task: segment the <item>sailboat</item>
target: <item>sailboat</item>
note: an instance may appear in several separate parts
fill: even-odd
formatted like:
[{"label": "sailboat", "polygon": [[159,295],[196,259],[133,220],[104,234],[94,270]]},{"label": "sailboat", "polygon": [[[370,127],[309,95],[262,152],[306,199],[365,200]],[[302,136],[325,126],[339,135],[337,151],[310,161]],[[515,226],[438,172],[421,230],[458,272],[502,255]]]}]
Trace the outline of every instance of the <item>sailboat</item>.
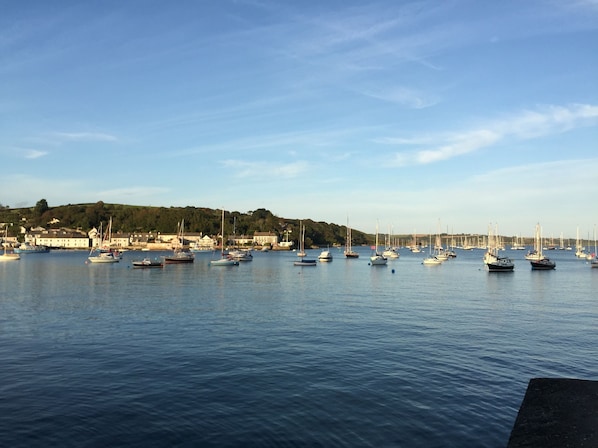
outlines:
[{"label": "sailboat", "polygon": [[531,261],[538,261],[542,259],[543,257],[542,251],[541,244],[537,244],[537,234],[534,239],[534,248],[528,251],[524,258]]},{"label": "sailboat", "polygon": [[585,249],[582,244],[582,242],[579,235],[579,227],[577,227],[576,244],[576,257],[581,258],[585,258],[586,254],[584,250]]},{"label": "sailboat", "polygon": [[518,235],[516,235],[513,239],[512,245],[511,246],[511,250],[525,250],[525,246],[522,241],[522,238]]},{"label": "sailboat", "polygon": [[[434,256],[442,262],[447,261],[449,257],[448,251],[445,251],[442,244],[442,239],[440,233],[440,220],[438,223],[437,233],[435,239]],[[430,236],[430,245],[431,243],[431,234]]]},{"label": "sailboat", "polygon": [[370,258],[370,264],[373,266],[387,265],[387,259],[383,255],[378,252],[378,225],[377,223],[376,228],[375,243],[374,252]]},{"label": "sailboat", "polygon": [[347,218],[347,224],[346,245],[344,254],[346,258],[358,258],[359,254],[355,251],[352,248],[352,232],[350,227],[349,226],[349,222]]},{"label": "sailboat", "polygon": [[238,266],[240,262],[225,254],[224,249],[224,222],[225,212],[223,207],[222,211],[221,228],[221,235],[222,239],[221,244],[221,258],[219,259],[210,261],[210,265],[215,266]]},{"label": "sailboat", "polygon": [[598,268],[598,258],[597,245],[596,226],[594,226],[594,250],[593,257],[590,262],[591,268]]},{"label": "sailboat", "polygon": [[498,255],[499,247],[497,239],[497,235],[493,234],[491,226],[489,225],[487,247],[487,251],[484,256],[484,262],[489,272],[512,272],[514,269],[514,263],[509,257],[501,257]]},{"label": "sailboat", "polygon": [[0,262],[9,261],[15,261],[20,259],[20,255],[17,253],[11,252],[7,252],[7,235],[8,227],[5,227],[5,236],[3,242],[3,253],[0,257]]},{"label": "sailboat", "polygon": [[386,237],[385,240],[385,249],[382,253],[383,256],[388,259],[397,259],[401,256],[400,255],[396,248],[392,244],[392,233],[391,228],[389,228],[389,232],[386,240]]},{"label": "sailboat", "polygon": [[451,230],[451,235],[450,244],[445,252],[447,254],[448,258],[456,258],[457,256],[456,252],[454,251],[455,245],[454,233]]},{"label": "sailboat", "polygon": [[[435,265],[441,265],[444,260],[440,259],[437,255],[433,254],[432,252],[431,233],[429,236],[429,253],[428,257],[424,258],[423,262],[421,263],[424,265],[430,266]],[[435,253],[438,249],[434,249]]]},{"label": "sailboat", "polygon": [[300,221],[300,226],[299,247],[299,251],[297,252],[297,256],[300,257],[305,257],[306,255],[304,245],[305,227],[302,223],[302,221]]},{"label": "sailboat", "polygon": [[421,250],[417,243],[417,235],[414,231],[413,237],[413,241],[412,245],[410,249],[412,253],[420,253],[421,251]]},{"label": "sailboat", "polygon": [[177,233],[176,241],[173,248],[173,255],[164,256],[164,264],[188,264],[194,262],[194,254],[188,250],[184,249],[184,219],[182,219],[178,226]]},{"label": "sailboat", "polygon": [[308,259],[304,258],[306,254],[304,249],[305,231],[305,227],[300,221],[300,234],[301,234],[299,243],[300,245],[300,249],[298,255],[302,258],[299,260],[294,262],[294,266],[316,266],[316,259]]},{"label": "sailboat", "polygon": [[98,232],[99,240],[97,247],[93,247],[88,257],[88,261],[91,263],[115,263],[120,261],[120,254],[110,248],[112,227],[112,218],[110,218],[106,231],[102,233],[102,223],[100,223],[100,227]]},{"label": "sailboat", "polygon": [[550,270],[555,269],[556,263],[552,261],[548,258],[544,256],[542,250],[542,245],[541,228],[538,222],[536,226],[535,234],[534,251],[536,255],[536,258],[530,259],[531,269],[534,270]]}]

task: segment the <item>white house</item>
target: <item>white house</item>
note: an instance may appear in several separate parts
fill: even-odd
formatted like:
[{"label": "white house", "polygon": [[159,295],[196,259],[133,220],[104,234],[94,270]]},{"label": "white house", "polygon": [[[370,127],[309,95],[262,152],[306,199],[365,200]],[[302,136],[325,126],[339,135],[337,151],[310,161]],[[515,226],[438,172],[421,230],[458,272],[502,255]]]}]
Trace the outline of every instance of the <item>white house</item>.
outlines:
[{"label": "white house", "polygon": [[251,245],[254,243],[254,239],[255,238],[244,235],[239,235],[241,236],[237,236],[229,237],[228,239],[229,241],[233,241],[236,246],[246,246]]},{"label": "white house", "polygon": [[262,246],[267,245],[274,246],[278,244],[278,235],[274,233],[270,232],[255,232],[253,238],[253,242],[255,245]]},{"label": "white house", "polygon": [[204,235],[204,236],[191,243],[190,246],[191,249],[200,250],[212,250],[216,247],[217,243],[216,240],[215,240],[207,235]]},{"label": "white house", "polygon": [[45,230],[39,233],[35,232],[31,232],[30,235],[34,237],[34,243],[37,245],[42,245],[53,248],[76,249],[88,249],[90,246],[90,238],[85,234],[81,232],[62,229],[58,230]]}]

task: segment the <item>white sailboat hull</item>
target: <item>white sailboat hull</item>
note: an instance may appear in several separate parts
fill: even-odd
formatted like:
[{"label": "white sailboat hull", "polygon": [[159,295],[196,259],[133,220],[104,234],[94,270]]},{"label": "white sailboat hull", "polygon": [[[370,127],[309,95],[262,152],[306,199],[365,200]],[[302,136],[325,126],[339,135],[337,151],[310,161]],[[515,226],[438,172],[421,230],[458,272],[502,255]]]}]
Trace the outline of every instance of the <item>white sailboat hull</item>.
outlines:
[{"label": "white sailboat hull", "polygon": [[386,265],[388,260],[382,256],[380,255],[377,255],[370,257],[370,261],[371,265]]},{"label": "white sailboat hull", "polygon": [[119,262],[119,258],[114,256],[112,253],[108,253],[104,254],[100,254],[96,256],[92,256],[88,257],[88,261],[92,263],[114,263]]},{"label": "white sailboat hull", "polygon": [[238,266],[239,262],[233,259],[223,258],[224,259],[214,260],[210,261],[210,265],[215,266]]}]

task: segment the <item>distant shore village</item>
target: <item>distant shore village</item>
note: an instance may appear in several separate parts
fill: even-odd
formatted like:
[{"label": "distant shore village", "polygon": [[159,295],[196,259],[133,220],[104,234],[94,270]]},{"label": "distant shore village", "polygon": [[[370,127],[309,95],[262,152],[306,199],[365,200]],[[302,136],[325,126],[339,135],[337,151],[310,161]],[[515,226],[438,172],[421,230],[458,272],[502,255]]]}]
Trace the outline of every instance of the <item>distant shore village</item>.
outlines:
[{"label": "distant shore village", "polygon": [[[29,229],[20,225],[19,236],[8,236],[6,229],[13,223],[0,223],[0,229],[3,233],[0,237],[1,247],[14,248],[22,246],[41,247],[52,249],[87,250],[108,245],[115,250],[148,250],[163,251],[182,247],[195,252],[220,249],[223,239],[221,234],[212,236],[199,233],[132,232],[132,233],[119,232],[111,233],[111,219],[107,231],[93,227],[88,233],[80,229],[35,227]],[[256,232],[252,235],[229,235],[223,240],[226,247],[275,250],[283,251],[297,249],[293,241],[289,241],[289,232],[285,231],[281,242],[278,234],[271,232]],[[433,248],[444,247],[467,250],[478,249],[487,249],[491,231],[488,236],[480,234],[460,235],[436,235],[436,242]],[[428,247],[427,239],[432,240],[432,235],[422,234],[413,234],[412,237],[402,242],[405,247],[417,252]],[[552,238],[543,240],[546,250],[556,249],[567,250],[573,249],[569,239],[565,240],[561,234],[560,243]],[[522,250],[534,243],[534,239],[515,236],[511,241],[509,249]],[[591,243],[590,239],[579,238],[579,231],[575,242],[576,256],[585,257],[585,250]],[[386,247],[402,247],[398,238],[387,235]],[[493,238],[498,249],[503,251],[507,247],[503,237],[497,234]],[[60,220],[53,218],[47,225],[58,225]]]},{"label": "distant shore village", "polygon": [[[135,232],[131,233],[115,232],[110,235],[110,247],[117,249],[142,250],[170,250],[175,246],[183,245],[193,250],[202,251],[211,251],[220,246],[221,235],[210,236],[199,233],[185,233],[182,242],[178,233],[144,232]],[[99,246],[103,236],[100,231],[95,227],[86,233],[80,230],[64,228],[50,229],[39,227],[27,229],[21,225],[20,234],[24,236],[24,243],[34,246],[43,246],[53,249],[65,249],[84,250]],[[239,247],[268,248],[274,250],[290,250],[293,246],[293,241],[279,241],[278,235],[272,232],[255,232],[252,236],[246,235],[231,235],[225,240],[225,244]],[[9,237],[3,242],[14,246],[19,244],[16,237]],[[57,220],[49,223],[56,224]]]}]

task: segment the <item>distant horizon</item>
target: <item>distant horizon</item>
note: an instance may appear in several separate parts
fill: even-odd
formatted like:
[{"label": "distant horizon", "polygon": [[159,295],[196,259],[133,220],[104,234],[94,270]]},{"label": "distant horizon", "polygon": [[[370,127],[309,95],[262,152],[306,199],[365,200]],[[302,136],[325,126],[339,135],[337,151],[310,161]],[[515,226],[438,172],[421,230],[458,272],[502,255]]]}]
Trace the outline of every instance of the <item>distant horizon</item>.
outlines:
[{"label": "distant horizon", "polygon": [[438,228],[478,234],[497,224],[502,235],[530,235],[539,221],[545,235],[575,237],[577,227],[586,237],[598,222],[598,209],[592,205],[598,194],[598,63],[598,4],[595,0],[503,2],[444,2],[346,1],[341,3],[232,0],[164,3],[135,0],[106,4],[79,2],[6,2],[0,16],[0,154],[4,168],[0,181],[0,201],[16,208],[28,206],[32,198],[46,198],[49,204],[76,202],[134,203],[143,206],[198,206],[246,211],[266,207],[274,214],[348,225],[368,233],[394,228],[399,233],[432,233]]},{"label": "distant horizon", "polygon": [[[384,228],[380,225],[378,230],[380,235],[408,236],[416,234],[417,236],[424,235],[433,235],[437,234],[446,235],[464,236],[468,235],[477,236],[481,236],[488,235],[490,225],[494,234],[497,230],[497,224],[489,223],[483,231],[462,231],[450,229],[446,227],[442,228],[433,229],[429,231],[399,231],[393,226],[387,226]],[[55,205],[48,203],[50,209],[57,207],[91,205],[101,202],[110,205],[137,207],[178,208],[192,207],[197,208],[206,208],[212,210],[221,210],[223,207],[212,207],[197,205],[185,205],[181,206],[167,205],[154,205],[130,204],[119,202],[109,202],[100,200],[91,202],[70,202],[63,204]],[[302,217],[282,216],[276,213],[267,207],[262,206],[251,210],[244,211],[224,208],[226,213],[235,212],[247,214],[259,209],[263,209],[268,211],[278,218],[288,220],[298,221],[307,219],[316,222],[322,222],[342,226],[347,226],[347,223],[337,222],[313,218],[308,216]],[[511,234],[502,232],[498,225],[498,236],[511,238],[518,237],[529,239],[533,239],[535,234],[535,223],[532,230],[529,234],[525,233],[519,233]],[[585,241],[593,241],[595,236],[594,233],[597,229],[593,228],[583,233],[581,227],[579,230],[579,239]],[[561,236],[561,232],[557,235],[547,235],[542,229],[542,234],[543,240],[553,240],[559,243]],[[355,227],[349,222],[349,226],[353,229],[369,235],[375,235],[376,229],[370,231]],[[13,207],[2,203],[5,208],[18,210],[21,209],[30,209],[35,207],[35,203],[29,206]],[[568,236],[563,230],[563,239],[575,241],[577,237],[577,227],[573,236]]]}]

